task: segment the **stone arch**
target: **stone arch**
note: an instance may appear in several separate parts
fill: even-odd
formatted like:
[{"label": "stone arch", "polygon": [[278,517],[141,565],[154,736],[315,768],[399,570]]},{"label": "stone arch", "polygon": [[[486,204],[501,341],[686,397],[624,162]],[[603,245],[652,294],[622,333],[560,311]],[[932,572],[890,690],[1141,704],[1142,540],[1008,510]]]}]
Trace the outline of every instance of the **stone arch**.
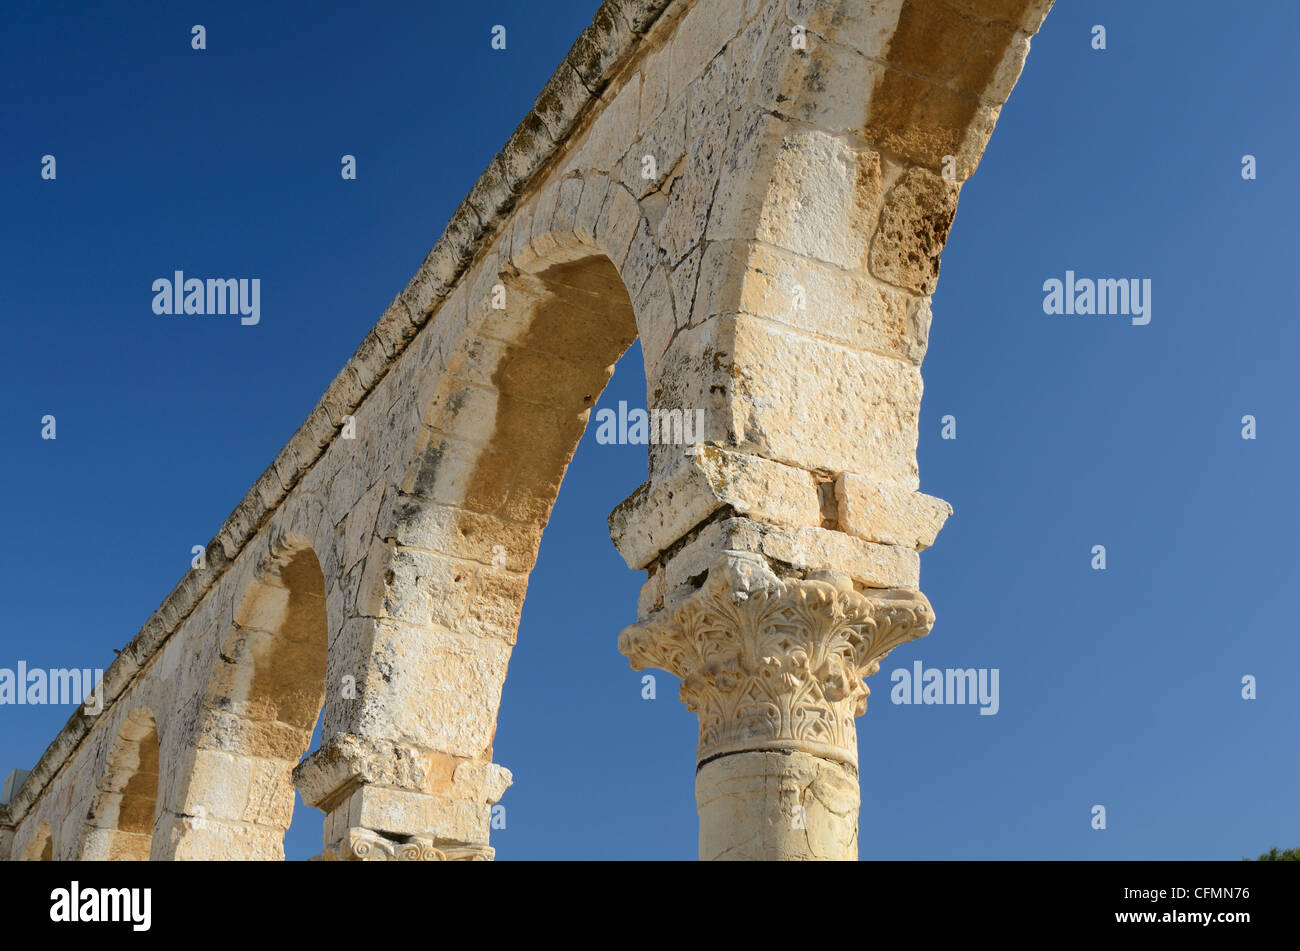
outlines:
[{"label": "stone arch", "polygon": [[[590,293],[603,283],[607,301],[627,306],[636,338],[655,340],[671,337],[679,317],[687,315],[689,300],[678,301],[671,286],[671,273],[660,252],[661,243],[651,203],[644,203],[623,183],[600,171],[570,172],[547,185],[518,209],[495,259],[503,275],[515,278],[530,305],[546,295],[548,281],[581,292],[573,298],[575,305],[591,306]],[[587,273],[594,286],[583,288],[564,284],[577,273]],[[482,299],[482,278],[473,296]],[[490,334],[501,326],[489,324],[483,331]],[[525,309],[515,308],[515,314],[527,314]]]},{"label": "stone arch", "polygon": [[[549,301],[557,308],[619,305],[624,334],[632,334],[623,350],[640,340],[647,384],[647,409],[657,408],[677,395],[665,382],[656,358],[690,319],[695,289],[687,268],[675,267],[664,251],[665,192],[676,175],[667,176],[652,192],[637,197],[623,182],[604,173],[591,170],[571,173],[548,186],[522,208],[510,231],[502,270],[531,304],[524,315],[533,315],[536,302]],[[647,458],[652,468],[662,462],[656,456],[681,455],[668,447],[652,444]],[[544,320],[531,323],[535,339],[550,338]],[[562,437],[574,450],[582,435],[581,428]],[[609,354],[586,354],[594,366]],[[579,274],[589,285],[580,288]],[[529,341],[516,341],[516,346],[527,346]],[[603,382],[612,374],[612,362]]]},{"label": "stone arch", "polygon": [[[497,288],[505,291],[505,308],[494,308],[487,293],[480,302],[483,315],[474,343],[446,379],[468,379],[497,391],[497,403],[488,440],[495,458],[543,450],[527,469],[541,480],[530,487],[516,481],[518,505],[510,510],[520,521],[545,523],[564,471],[584,431],[588,413],[611,376],[616,362],[637,338],[673,324],[671,301],[664,312],[638,308],[635,302],[647,284],[667,279],[656,259],[651,223],[628,190],[602,173],[571,174],[544,189],[522,209],[498,257]],[[483,483],[499,481],[492,458],[479,463],[469,481],[481,485],[466,496],[469,505],[484,509]],[[432,424],[457,425],[444,403],[434,397]],[[554,412],[541,419],[520,409],[520,402],[551,407]],[[552,446],[541,447],[528,436],[543,429]]]},{"label": "stone arch", "polygon": [[[585,429],[589,415],[618,361],[647,323],[633,304],[634,291],[652,278],[652,254],[634,263],[629,254],[638,234],[651,240],[648,222],[628,191],[601,174],[568,176],[525,205],[500,254],[483,265],[469,304],[476,313],[466,345],[452,357],[422,415],[424,431],[400,479],[388,537],[403,546],[422,547],[526,579],[564,474]],[[478,593],[494,604],[476,618],[488,625],[479,631],[512,640],[524,584],[480,587]],[[430,605],[411,603],[396,577],[384,577],[371,608],[375,617],[413,607],[412,621]],[[447,599],[468,577],[452,570],[448,588],[429,596]],[[455,512],[455,518],[431,518],[431,505]],[[504,292],[505,307],[493,307],[493,292]],[[672,323],[672,311],[654,318]]]},{"label": "stone arch", "polygon": [[183,859],[248,859],[283,860],[283,837],[290,823],[295,797],[290,774],[308,750],[313,730],[325,701],[328,636],[324,573],[313,547],[305,537],[290,535],[270,554],[237,600],[230,631],[218,655],[198,716],[197,733],[182,799],[182,814],[174,824],[166,854],[157,857]]},{"label": "stone arch", "polygon": [[[602,175],[568,176],[525,204],[496,253],[481,263],[471,289],[469,330],[420,407],[421,430],[408,463],[396,469],[390,523],[380,529],[380,551],[370,553],[357,601],[357,612],[371,621],[357,652],[358,698],[326,716],[327,729],[342,723],[312,767],[298,772],[303,798],[327,810],[326,853],[344,858],[411,851],[474,858],[488,856],[486,806],[495,803],[509,782],[509,773],[491,763],[496,717],[529,577],[561,481],[617,361],[637,339],[639,322],[631,288],[653,280],[653,256],[629,264],[637,233],[650,240],[648,225],[632,195]],[[672,321],[671,310],[655,319]]]},{"label": "stone arch", "polygon": [[159,777],[159,741],[155,719],[149,708],[139,707],[128,713],[110,750],[88,814],[82,838],[81,858],[88,860],[149,860],[156,820]]},{"label": "stone arch", "polygon": [[[639,621],[619,637],[634,668],[661,667],[683,678],[682,699],[701,717],[696,778],[702,859],[857,858],[857,716],[865,712],[865,679],[896,646],[928,633],[934,615],[920,590],[920,552],[931,543],[951,508],[921,493],[916,454],[924,356],[941,253],[953,222],[961,185],[973,172],[1051,0],[774,0],[736,39],[729,80],[742,79],[706,228],[709,237],[688,329],[669,341],[665,358],[686,401],[723,393],[708,451],[661,470],[610,519],[616,541],[630,566],[648,570]],[[753,717],[755,685],[768,671],[841,651],[793,691],[772,695],[781,716]],[[709,16],[731,8],[724,0],[700,0],[683,19],[680,36],[708,28]],[[800,732],[813,723],[842,725],[821,736]]]},{"label": "stone arch", "polygon": [[[549,230],[536,243],[545,249],[514,255],[499,276],[510,306],[500,311],[485,307],[483,324],[469,347],[444,378],[426,413],[427,435],[402,481],[392,535],[400,544],[425,542],[484,568],[502,572],[496,583],[477,588],[485,632],[513,641],[527,578],[563,476],[587,424],[589,414],[611,376],[616,362],[638,337],[633,305],[615,261],[580,233]],[[456,510],[452,524],[429,522],[429,502]],[[467,581],[467,575],[453,571],[448,580],[452,588]],[[407,599],[386,597],[384,608],[406,606]]]},{"label": "stone arch", "polygon": [[[640,336],[651,407],[705,408],[707,445],[689,454],[651,446],[650,479],[611,515],[611,535],[630,567],[647,571],[634,625],[620,641],[635,667],[661,666],[694,681],[695,706],[745,709],[686,648],[698,612],[774,603],[776,617],[798,610],[814,646],[839,636],[838,618],[853,611],[855,656],[838,651],[815,698],[748,746],[713,760],[717,729],[702,724],[698,787],[702,855],[763,858],[855,855],[857,783],[847,730],[838,749],[807,746],[787,726],[843,716],[844,684],[876,669],[881,651],[926,632],[932,615],[919,592],[920,558],[950,510],[921,492],[915,457],[923,359],[938,266],[962,184],[973,170],[1049,0],[652,0],[640,5],[607,4],[456,213],[434,249],[305,422],[208,547],[218,581],[190,572],[107,674],[113,697],[159,705],[155,690],[180,690],[162,721],[169,835],[153,837],[154,857],[279,857],[293,802],[288,770],[310,742],[311,714],[328,695],[324,747],[292,772],[306,800],[326,812],[325,853],[341,857],[478,858],[490,856],[484,812],[510,781],[491,761],[497,707],[531,569],[561,480],[613,361]],[[87,761],[114,737],[74,717],[0,820],[0,851],[10,828],[89,806]],[[833,809],[797,830],[782,811],[786,790],[817,781]],[[728,645],[757,630],[732,610]],[[358,443],[336,439],[343,420],[365,423]],[[355,675],[356,697],[324,688]],[[61,826],[58,853],[72,855],[71,826]],[[646,155],[658,158],[656,176],[641,171]],[[491,305],[498,285],[510,303]]]}]

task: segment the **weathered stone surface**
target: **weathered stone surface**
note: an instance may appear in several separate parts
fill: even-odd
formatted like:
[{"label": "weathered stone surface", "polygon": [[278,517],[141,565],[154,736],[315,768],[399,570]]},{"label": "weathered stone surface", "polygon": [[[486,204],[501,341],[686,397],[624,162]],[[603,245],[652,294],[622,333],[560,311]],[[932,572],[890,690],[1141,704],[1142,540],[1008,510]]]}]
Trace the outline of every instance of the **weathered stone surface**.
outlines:
[{"label": "weathered stone surface", "polygon": [[679,601],[692,593],[715,561],[726,551],[741,551],[761,555],[769,560],[803,572],[827,570],[840,571],[862,587],[885,589],[915,589],[919,582],[919,558],[915,550],[897,546],[870,543],[838,531],[817,528],[779,529],[744,518],[730,518],[708,524],[672,555],[663,569],[667,604]]},{"label": "weathered stone surface", "polygon": [[787,136],[781,144],[773,171],[774,178],[758,224],[758,239],[810,259],[846,268],[857,267],[862,261],[884,193],[880,158],[874,151],[854,151],[839,138],[818,132],[798,131]]},{"label": "weathered stone surface", "polygon": [[841,473],[835,487],[839,527],[843,531],[868,541],[908,547],[921,551],[933,544],[936,535],[952,511],[952,506],[943,500],[886,483],[882,483],[851,473]]},{"label": "weathered stone surface", "polygon": [[945,245],[956,210],[958,189],[955,183],[920,168],[908,169],[888,194],[871,250],[871,270],[879,279],[928,297],[937,285],[940,253]]},{"label": "weathered stone surface", "polygon": [[753,456],[731,452],[708,445],[695,445],[687,451],[690,464],[676,471],[670,481],[646,484],[610,515],[611,537],[631,568],[643,568],[695,526],[725,506],[737,514],[748,516],[765,524],[789,528],[817,527],[822,519],[816,485],[812,473]]},{"label": "weathered stone surface", "polygon": [[[963,182],[975,168],[1049,0],[609,0],[452,216],[406,287],[392,300],[318,403],[206,546],[206,563],[191,569],[104,673],[101,703],[82,703],[0,815],[0,858],[280,859],[297,788],[325,817],[322,859],[487,860],[488,811],[511,779],[491,758],[497,711],[531,569],[562,479],[615,362],[639,337],[652,407],[704,415],[693,442],[651,445],[649,481],[610,518],[618,550],[648,576],[625,647],[636,664],[660,664],[688,679],[683,695],[695,709],[716,711],[736,675],[756,685],[764,672],[741,658],[736,645],[759,636],[758,654],[809,689],[772,695],[780,715],[763,723],[703,713],[701,750],[728,752],[697,774],[704,858],[853,858],[856,846],[855,727],[880,652],[928,631],[930,610],[919,590],[919,557],[951,510],[920,492],[915,455],[923,359],[939,258]],[[687,619],[732,667],[688,657]],[[797,650],[752,613],[763,603],[803,638]],[[806,49],[791,43],[793,26],[807,27]],[[319,718],[324,746],[307,749]]]},{"label": "weathered stone surface", "polygon": [[[865,351],[854,350],[743,315],[734,320],[731,411],[737,442],[754,452],[802,468],[860,472],[914,486],[918,480],[915,457],[922,380],[916,366]],[[853,415],[845,418],[846,406]]]},{"label": "weathered stone surface", "polygon": [[740,310],[847,346],[905,360],[919,366],[927,347],[930,317],[927,300],[884,283],[872,277],[865,267],[851,270],[830,266],[762,245],[754,245],[748,257],[740,291]]},{"label": "weathered stone surface", "polygon": [[696,800],[701,822],[700,855],[701,860],[760,861],[857,860],[859,792],[857,772],[842,764],[803,752],[752,751],[728,756],[707,763],[696,773]]}]

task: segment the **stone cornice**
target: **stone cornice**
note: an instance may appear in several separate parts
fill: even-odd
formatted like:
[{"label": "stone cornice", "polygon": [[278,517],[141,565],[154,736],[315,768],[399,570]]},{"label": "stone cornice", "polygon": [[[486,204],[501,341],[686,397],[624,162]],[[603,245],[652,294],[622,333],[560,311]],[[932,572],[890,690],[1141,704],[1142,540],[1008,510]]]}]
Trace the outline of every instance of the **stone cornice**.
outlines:
[{"label": "stone cornice", "polygon": [[702,587],[688,599],[620,633],[619,649],[637,670],[655,666],[682,678],[681,700],[700,717],[699,761],[746,750],[798,750],[857,764],[855,718],[865,712],[869,691],[862,679],[878,671],[881,661],[895,646],[928,634],[934,618],[929,603],[920,592],[886,591],[858,592],[847,578],[822,571],[806,578],[778,578],[762,556],[729,550],[715,563]]},{"label": "stone cornice", "polygon": [[[412,746],[346,733],[337,733],[323,743],[321,748],[303,760],[293,771],[293,783],[306,804],[327,812],[360,785],[375,785],[425,792],[433,791],[427,752]],[[440,790],[446,797],[486,803],[496,803],[513,781],[510,770],[493,763],[482,763],[466,760],[458,763],[452,773],[451,788]]]},{"label": "stone cornice", "polygon": [[[687,5],[691,0],[605,0],[536,99],[534,105],[452,215],[443,232],[406,288],[395,298],[330,385],[307,418],[222,525],[206,550],[207,571],[187,573],[104,673],[104,713],[121,696],[259,531],[293,488],[336,438],[344,416],[353,414],[420,331],[426,325],[535,180],[561,152],[603,90],[637,51],[646,35],[669,7]],[[94,725],[80,710],[72,715],[38,762],[8,807],[8,822],[18,823]]]},{"label": "stone cornice", "polygon": [[333,736],[316,751],[299,763],[292,774],[295,787],[307,805],[328,813],[336,802],[358,784],[373,783],[411,789],[423,789],[426,779],[419,752],[415,748],[396,744],[383,744],[357,735],[340,733]]}]

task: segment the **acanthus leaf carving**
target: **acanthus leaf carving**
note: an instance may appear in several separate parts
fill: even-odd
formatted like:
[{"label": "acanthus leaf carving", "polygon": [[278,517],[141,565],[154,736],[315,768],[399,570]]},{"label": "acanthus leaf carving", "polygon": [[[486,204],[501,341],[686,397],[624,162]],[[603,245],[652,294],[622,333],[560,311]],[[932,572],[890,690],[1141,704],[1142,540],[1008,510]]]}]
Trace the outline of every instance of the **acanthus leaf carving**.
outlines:
[{"label": "acanthus leaf carving", "polygon": [[619,637],[619,648],[635,669],[658,667],[682,678],[681,699],[700,719],[699,759],[746,749],[799,749],[857,764],[855,718],[865,712],[869,691],[862,679],[878,671],[882,659],[898,645],[925,635],[933,624],[933,610],[920,592],[881,591],[870,596],[857,591],[847,578],[822,571],[806,578],[778,578],[761,555],[728,550],[712,567],[703,586],[684,601],[648,621],[626,628]]},{"label": "acanthus leaf carving", "polygon": [[423,836],[389,837],[368,829],[355,827],[349,829],[335,850],[325,852],[320,858],[326,861],[491,861],[495,850],[486,845],[466,844],[437,844],[433,839]]}]

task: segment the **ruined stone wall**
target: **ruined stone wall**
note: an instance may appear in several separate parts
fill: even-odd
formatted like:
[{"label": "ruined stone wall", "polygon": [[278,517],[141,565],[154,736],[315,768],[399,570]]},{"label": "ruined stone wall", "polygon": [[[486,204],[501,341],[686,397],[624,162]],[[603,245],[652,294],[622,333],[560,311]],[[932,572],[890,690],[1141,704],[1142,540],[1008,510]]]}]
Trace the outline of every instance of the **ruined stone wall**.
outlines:
[{"label": "ruined stone wall", "polygon": [[[1050,0],[609,0],[460,207],[428,258],[207,549],[206,566],[187,575],[106,674],[107,708],[97,717],[75,714],[1,818],[0,848],[18,858],[130,858],[280,858],[295,788],[326,815],[323,858],[489,858],[488,811],[511,779],[491,758],[496,714],[531,568],[563,475],[616,360],[638,338],[645,358],[648,407],[704,409],[702,446],[651,445],[648,481],[611,515],[611,536],[630,566],[648,573],[634,625],[618,641],[635,666],[661,666],[684,678],[683,698],[700,714],[702,857],[850,857],[857,852],[856,717],[866,702],[862,681],[890,648],[927,632],[932,616],[919,588],[919,551],[932,543],[949,507],[920,493],[915,456],[921,375],[939,259],[963,181],[973,172]],[[312,727],[323,709],[323,747],[307,756]],[[766,682],[752,655],[791,674]],[[761,688],[767,713],[756,718],[751,700]]]}]

